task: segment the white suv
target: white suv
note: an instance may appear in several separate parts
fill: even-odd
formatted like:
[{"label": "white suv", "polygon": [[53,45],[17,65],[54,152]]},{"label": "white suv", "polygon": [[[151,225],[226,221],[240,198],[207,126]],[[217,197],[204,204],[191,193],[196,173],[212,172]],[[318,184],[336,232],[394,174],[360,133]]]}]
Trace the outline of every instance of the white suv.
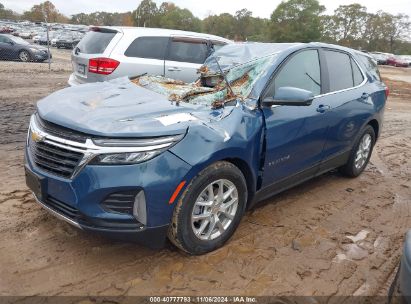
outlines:
[{"label": "white suv", "polygon": [[147,73],[149,75],[160,75],[188,82],[198,79],[197,70],[204,62],[211,52],[226,44],[231,43],[231,41],[217,36],[205,34],[175,30],[131,27],[92,27],[73,51],[71,59],[73,70],[68,82],[71,85],[109,80],[123,76],[135,76]]}]

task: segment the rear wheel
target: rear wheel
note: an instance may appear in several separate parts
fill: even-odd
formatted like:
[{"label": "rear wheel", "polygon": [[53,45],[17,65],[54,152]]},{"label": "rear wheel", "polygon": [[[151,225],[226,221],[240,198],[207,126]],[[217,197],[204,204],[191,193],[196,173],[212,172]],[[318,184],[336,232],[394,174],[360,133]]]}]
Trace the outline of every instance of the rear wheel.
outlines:
[{"label": "rear wheel", "polygon": [[31,60],[31,58],[29,52],[25,50],[23,50],[19,52],[19,59],[24,62],[27,62]]},{"label": "rear wheel", "polygon": [[345,165],[340,168],[340,171],[345,175],[351,177],[356,177],[360,175],[364,170],[370,159],[375,142],[375,133],[373,127],[369,125],[367,125],[359,139],[352,149],[349,160]]},{"label": "rear wheel", "polygon": [[217,162],[200,172],[187,187],[178,202],[175,208],[171,225],[169,231],[169,239],[179,248],[191,254],[203,254],[214,250],[220,247],[232,236],[240,221],[245,208],[247,196],[247,191],[245,179],[241,171],[235,166],[228,162]]}]

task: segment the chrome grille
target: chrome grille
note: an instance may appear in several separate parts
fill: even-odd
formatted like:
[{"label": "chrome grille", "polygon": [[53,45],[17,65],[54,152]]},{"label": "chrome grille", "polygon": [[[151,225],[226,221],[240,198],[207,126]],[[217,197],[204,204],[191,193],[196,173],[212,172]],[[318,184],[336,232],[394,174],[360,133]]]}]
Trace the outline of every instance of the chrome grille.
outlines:
[{"label": "chrome grille", "polygon": [[50,173],[54,175],[60,176],[66,178],[70,178],[79,164],[83,157],[83,153],[81,153],[66,149],[44,142],[35,142],[29,136],[29,146],[32,158],[36,166],[42,170]]},{"label": "chrome grille", "polygon": [[36,123],[39,128],[45,132],[52,135],[56,136],[60,138],[66,139],[82,143],[85,143],[88,137],[86,134],[60,126],[45,120],[39,117],[38,113],[36,113],[35,116]]}]

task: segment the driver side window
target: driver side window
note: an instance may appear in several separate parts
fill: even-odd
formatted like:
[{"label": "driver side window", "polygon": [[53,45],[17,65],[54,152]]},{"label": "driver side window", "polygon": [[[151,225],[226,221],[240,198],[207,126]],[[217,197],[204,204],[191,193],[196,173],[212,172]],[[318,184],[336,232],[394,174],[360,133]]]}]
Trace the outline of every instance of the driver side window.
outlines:
[{"label": "driver side window", "polygon": [[266,95],[267,96],[273,97],[277,89],[281,87],[293,87],[311,91],[315,96],[321,94],[321,86],[320,67],[318,51],[316,50],[307,50],[298,53],[290,58],[281,69],[272,82]]}]

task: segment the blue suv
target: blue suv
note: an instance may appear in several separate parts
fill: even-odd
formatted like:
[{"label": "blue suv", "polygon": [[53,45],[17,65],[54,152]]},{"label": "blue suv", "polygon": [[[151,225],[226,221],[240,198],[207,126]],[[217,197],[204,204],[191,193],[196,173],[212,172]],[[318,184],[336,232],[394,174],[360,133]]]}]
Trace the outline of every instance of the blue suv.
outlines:
[{"label": "blue suv", "polygon": [[219,248],[232,236],[246,210],[258,202],[275,194],[335,168],[350,177],[359,176],[366,166],[382,127],[382,119],[388,90],[382,82],[375,62],[366,54],[334,45],[315,43],[276,44],[247,43],[227,45],[214,52],[200,69],[198,82],[189,84],[164,77],[141,75],[137,77],[116,79],[108,82],[87,84],[58,91],[39,101],[36,112],[31,118],[26,150],[26,182],[39,204],[56,216],[79,228],[124,240],[136,240],[156,249],[163,246],[167,237],[179,248],[191,254],[202,254]]}]

